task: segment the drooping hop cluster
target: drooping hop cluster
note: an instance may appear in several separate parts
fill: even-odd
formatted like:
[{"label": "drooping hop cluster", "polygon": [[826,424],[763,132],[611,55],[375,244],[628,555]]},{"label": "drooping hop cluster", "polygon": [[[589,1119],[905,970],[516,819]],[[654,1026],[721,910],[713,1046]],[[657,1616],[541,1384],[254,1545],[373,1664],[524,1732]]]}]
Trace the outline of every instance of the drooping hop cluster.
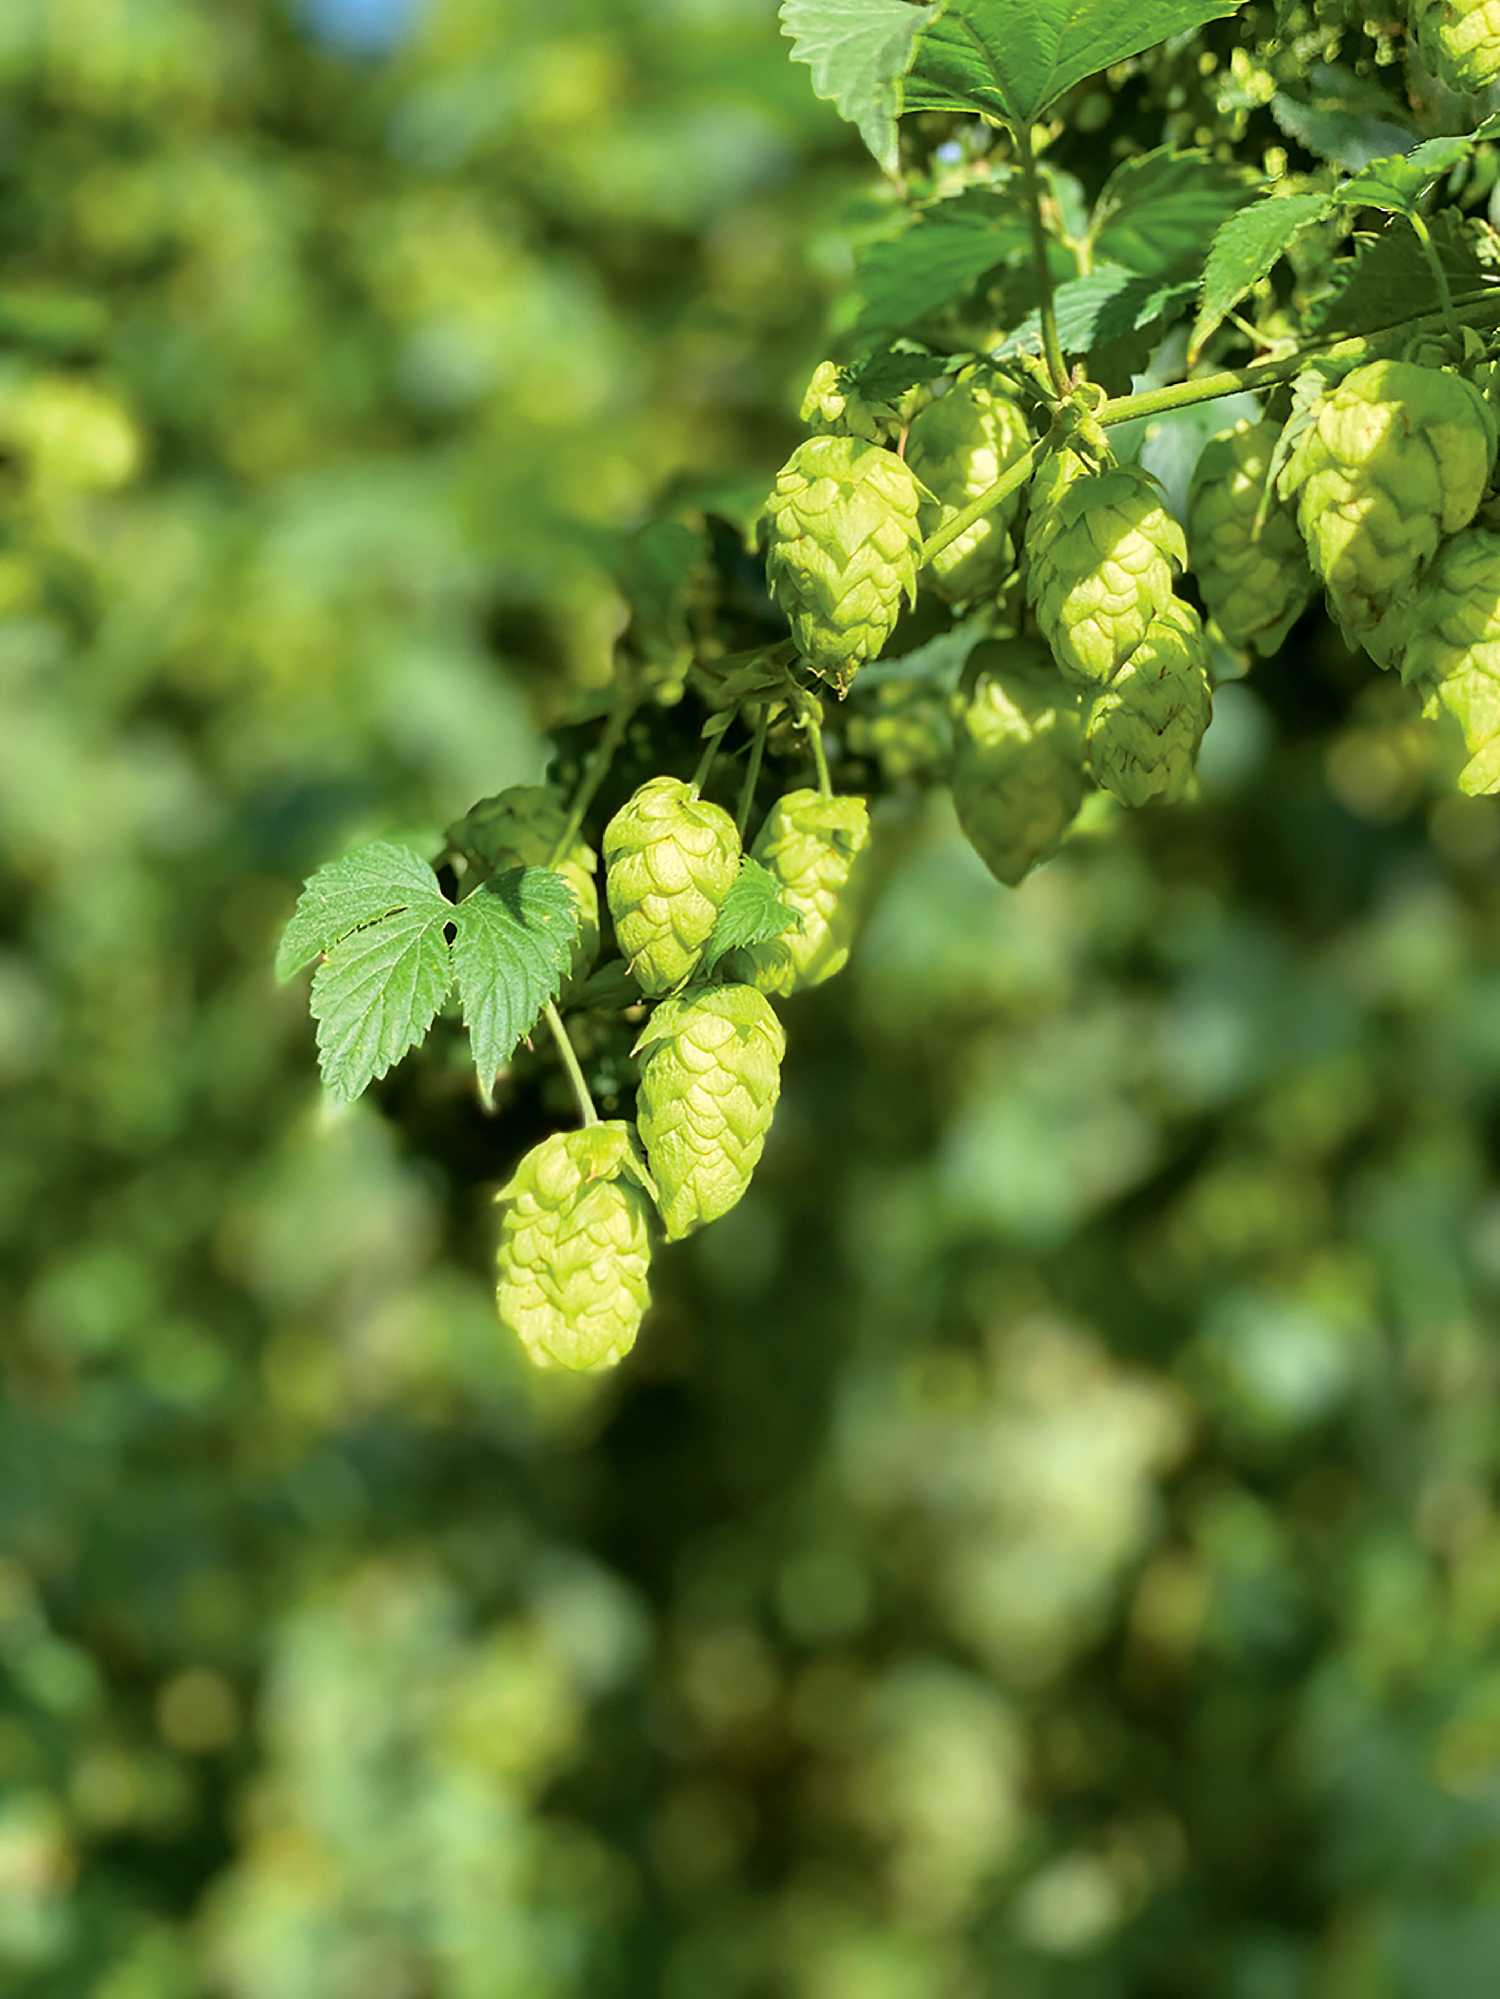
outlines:
[{"label": "drooping hop cluster", "polygon": [[1173,601],[1174,574],[1187,563],[1183,531],[1167,510],[1155,480],[1135,466],[1111,466],[1097,472],[1073,449],[1067,446],[1044,459],[1032,487],[1025,538],[1028,600],[1059,668],[1075,682],[1098,687],[1110,681],[1145,638],[1153,619]]},{"label": "drooping hop cluster", "polygon": [[752,987],[735,983],[692,991],[657,1005],[634,1050],[642,1059],[637,1122],[658,1191],[658,1203],[668,1240],[678,1239],[727,1213],[742,1197],[760,1158],[779,1095],[785,1033],[767,1001]]},{"label": "drooping hop cluster", "polygon": [[1282,495],[1294,502],[1311,565],[1326,585],[1330,608],[1350,638],[1360,640],[1374,629],[1435,553],[1442,537],[1468,525],[1479,505],[1496,458],[1496,423],[1490,406],[1471,382],[1452,372],[1399,360],[1381,360],[1358,367],[1321,400],[1307,429],[1301,434],[1282,475]]},{"label": "drooping hop cluster", "polygon": [[1089,767],[1097,783],[1127,808],[1155,801],[1170,803],[1182,797],[1193,775],[1198,750],[1211,716],[1212,698],[1207,669],[1207,648],[1200,619],[1188,605],[1174,600],[1153,620],[1146,637],[1110,685],[1095,698],[1084,730]]},{"label": "drooping hop cluster", "polygon": [[615,1364],[631,1349],[649,1302],[650,1176],[638,1157],[631,1127],[616,1120],[551,1135],[526,1155],[498,1199],[506,1204],[497,1254],[497,1302],[500,1319],[519,1339],[537,1366],[587,1372]]},{"label": "drooping hop cluster", "polygon": [[1411,24],[1425,67],[1453,91],[1466,95],[1486,90],[1500,79],[1500,0],[1413,0]]},{"label": "drooping hop cluster", "polygon": [[777,880],[782,900],[799,916],[801,927],[735,954],[735,969],[745,981],[763,993],[781,997],[818,985],[837,974],[847,963],[862,904],[870,833],[868,809],[864,798],[850,795],[828,797],[813,789],[802,789],[783,795],[769,811],[751,853]]},{"label": "drooping hop cluster", "polygon": [[692,975],[741,864],[741,847],[734,821],[722,808],[698,797],[688,783],[663,775],[645,782],[610,820],[603,837],[607,897],[619,947],[643,993],[664,994],[683,984]]},{"label": "drooping hop cluster", "polygon": [[1500,531],[1476,525],[1457,534],[1443,546],[1401,621],[1399,660],[1404,678],[1421,689],[1427,714],[1448,713],[1460,727],[1470,759],[1459,778],[1460,788],[1469,794],[1487,794],[1500,789]]},{"label": "drooping hop cluster", "polygon": [[577,982],[587,975],[596,960],[601,935],[595,852],[576,834],[557,860],[551,859],[567,828],[568,812],[556,793],[541,785],[516,785],[478,803],[444,835],[450,847],[464,858],[478,880],[519,867],[551,867],[567,882],[579,906],[580,928],[570,967],[570,981]]},{"label": "drooping hop cluster", "polygon": [[1200,454],[1190,490],[1187,538],[1193,573],[1210,616],[1227,643],[1269,656],[1278,651],[1290,628],[1306,607],[1314,588],[1294,512],[1267,484],[1280,426],[1272,420],[1241,422],[1211,439]]},{"label": "drooping hop cluster", "polygon": [[958,706],[955,752],[950,779],[957,814],[966,837],[997,880],[1014,887],[1038,864],[1057,851],[1078,813],[1085,793],[1081,699],[1060,677],[1041,648],[1020,643],[979,647],[970,664],[978,670],[971,695]]},{"label": "drooping hop cluster", "polygon": [[[913,419],[907,440],[906,461],[917,478],[935,494],[941,505],[924,524],[930,535],[993,484],[1030,449],[1031,437],[1023,411],[1002,378],[971,369],[960,374],[950,389]],[[950,602],[970,602],[997,594],[1014,567],[1015,551],[1010,531],[1018,515],[1022,494],[1020,488],[936,555],[929,566],[935,589]]]},{"label": "drooping hop cluster", "polygon": [[843,693],[863,663],[879,654],[895,626],[904,601],[915,602],[920,535],[918,486],[906,464],[890,449],[852,437],[823,435],[806,439],[783,468],[765,505],[768,585],[775,600],[790,621],[795,642],[809,666]]}]

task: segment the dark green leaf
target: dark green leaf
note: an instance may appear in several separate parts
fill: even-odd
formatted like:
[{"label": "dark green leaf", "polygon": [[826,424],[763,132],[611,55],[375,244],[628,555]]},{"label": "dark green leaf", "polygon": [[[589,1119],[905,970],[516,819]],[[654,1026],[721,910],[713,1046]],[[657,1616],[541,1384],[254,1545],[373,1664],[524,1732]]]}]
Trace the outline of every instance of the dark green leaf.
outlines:
[{"label": "dark green leaf", "polygon": [[1269,196],[1237,212],[1219,228],[1211,245],[1204,272],[1201,302],[1190,344],[1190,359],[1200,352],[1206,340],[1245,294],[1271,271],[1299,234],[1329,213],[1330,197],[1320,193]]},{"label": "dark green leaf", "polygon": [[1392,213],[1411,213],[1435,181],[1463,162],[1473,150],[1477,135],[1430,138],[1407,153],[1378,159],[1334,190],[1334,199],[1343,205],[1376,207]]},{"label": "dark green leaf", "polygon": [[1340,104],[1307,102],[1280,91],[1271,101],[1271,112],[1281,130],[1291,140],[1319,158],[1352,171],[1412,145],[1416,135],[1393,119],[1347,108]]},{"label": "dark green leaf", "polygon": [[[1330,273],[1330,289],[1308,309],[1308,332],[1360,333],[1391,325],[1411,315],[1412,301],[1430,295],[1433,275],[1421,245],[1406,222],[1398,217],[1385,225],[1377,236],[1362,242],[1355,255],[1336,264]],[[1481,221],[1446,212],[1433,216],[1430,226],[1434,246],[1455,297],[1473,292],[1500,277],[1500,242]]]},{"label": "dark green leaf", "polygon": [[1017,181],[999,191],[975,190],[930,208],[899,237],[870,245],[857,261],[854,284],[863,302],[859,324],[866,333],[910,327],[960,297],[991,272],[1030,253],[1029,224]]},{"label": "dark green leaf", "polygon": [[[1053,297],[1060,342],[1066,354],[1082,354],[1176,316],[1186,309],[1196,288],[1191,280],[1168,285],[1114,265],[1104,265],[1059,287]],[[1025,351],[1041,351],[1040,319],[1034,312],[1011,333],[997,351],[1000,356]]]},{"label": "dark green leaf", "polygon": [[1096,264],[1113,264],[1147,277],[1170,279],[1194,273],[1201,267],[1205,244],[1257,187],[1256,177],[1244,168],[1198,151],[1179,152],[1164,148],[1129,159],[1112,173],[1096,204],[1091,233]]}]

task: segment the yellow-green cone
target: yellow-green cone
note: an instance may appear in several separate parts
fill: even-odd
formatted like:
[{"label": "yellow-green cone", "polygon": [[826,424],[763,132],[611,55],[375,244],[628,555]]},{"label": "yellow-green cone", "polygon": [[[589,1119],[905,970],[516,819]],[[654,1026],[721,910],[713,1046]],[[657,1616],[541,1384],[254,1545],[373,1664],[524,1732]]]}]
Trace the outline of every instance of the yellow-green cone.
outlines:
[{"label": "yellow-green cone", "polygon": [[663,775],[643,784],[609,822],[603,837],[607,897],[619,946],[643,992],[653,995],[668,992],[689,978],[713,929],[718,910],[738,875],[742,851],[733,819],[719,807],[696,796],[688,783]]},{"label": "yellow-green cone", "polygon": [[752,855],[776,877],[783,901],[800,915],[802,927],[734,954],[733,966],[738,975],[763,993],[783,997],[826,981],[842,970],[848,959],[861,908],[870,830],[867,803],[857,796],[824,796],[814,789],[801,789],[782,796],[769,811],[752,848]]},{"label": "yellow-green cone", "polygon": [[687,992],[656,1007],[634,1051],[643,1057],[638,1102],[638,1125],[658,1191],[658,1204],[668,1239],[678,1239],[725,1214],[741,1198],[759,1160],[779,1095],[784,1033],[768,1002],[749,985],[724,985]]},{"label": "yellow-green cone", "polygon": [[[941,504],[923,524],[929,535],[988,488],[1030,448],[1031,438],[1024,414],[998,378],[970,369],[961,374],[948,391],[923,410],[910,425],[905,457],[914,475],[935,494]],[[940,594],[951,602],[972,601],[998,593],[1014,566],[1015,552],[1010,532],[1022,501],[1020,488],[933,558],[928,570]]]},{"label": "yellow-green cone", "polygon": [[1061,677],[1039,648],[1021,644],[987,644],[974,655],[980,670],[971,695],[959,708],[951,786],[959,821],[972,846],[998,881],[1014,887],[1038,864],[1057,851],[1076,816],[1085,794],[1081,698]]},{"label": "yellow-green cone", "polygon": [[549,860],[567,826],[567,810],[560,798],[546,786],[517,786],[478,802],[464,818],[447,829],[446,838],[450,846],[465,858],[478,881],[517,867],[547,867],[550,863],[568,884],[579,906],[580,928],[569,970],[571,982],[585,977],[596,960],[601,935],[595,853],[580,836],[575,837],[557,863]]},{"label": "yellow-green cone", "polygon": [[1145,640],[1112,684],[1094,700],[1084,733],[1090,767],[1097,782],[1121,803],[1134,808],[1155,800],[1169,803],[1181,798],[1193,775],[1198,749],[1211,715],[1211,691],[1207,673],[1207,652],[1201,622],[1192,608],[1175,601],[1154,620]]},{"label": "yellow-green cone", "polygon": [[519,1338],[530,1359],[540,1367],[587,1371],[614,1365],[631,1349],[649,1302],[650,1218],[649,1177],[639,1159],[630,1126],[618,1120],[552,1135],[528,1153],[497,1198],[506,1203],[497,1255],[497,1304],[501,1322]]},{"label": "yellow-green cone", "polygon": [[1279,650],[1288,630],[1305,608],[1315,588],[1294,513],[1274,492],[1267,494],[1267,478],[1281,426],[1264,419],[1254,424],[1244,421],[1210,439],[1200,455],[1190,490],[1187,535],[1192,570],[1210,617],[1229,644],[1269,656]]},{"label": "yellow-green cone", "polygon": [[1459,95],[1485,91],[1500,79],[1500,0],[1413,0],[1411,23],[1425,68]]},{"label": "yellow-green cone", "polygon": [[1420,687],[1428,714],[1448,713],[1460,726],[1470,759],[1460,776],[1460,788],[1471,795],[1500,792],[1500,532],[1476,526],[1465,530],[1445,543],[1410,607],[1402,667],[1404,678]]}]

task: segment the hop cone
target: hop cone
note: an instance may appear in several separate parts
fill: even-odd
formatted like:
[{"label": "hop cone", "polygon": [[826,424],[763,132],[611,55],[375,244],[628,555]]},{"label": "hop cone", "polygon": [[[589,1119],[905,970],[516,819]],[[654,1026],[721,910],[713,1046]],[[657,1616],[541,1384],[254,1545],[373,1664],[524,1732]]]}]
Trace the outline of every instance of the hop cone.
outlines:
[{"label": "hop cone", "polygon": [[658,1190],[658,1203],[668,1239],[678,1239],[725,1214],[742,1196],[758,1163],[779,1095],[779,1071],[785,1045],[784,1031],[767,1001],[748,985],[724,985],[691,992],[657,1006],[635,1050],[643,1056],[638,1103],[639,1128]]},{"label": "hop cone", "polygon": [[994,645],[981,647],[973,658],[981,667],[973,692],[960,711],[950,784],[960,823],[973,848],[998,880],[1012,887],[1059,848],[1081,805],[1084,793],[1082,725],[1078,699],[1038,647]]},{"label": "hop cone", "polygon": [[[479,880],[518,867],[546,867],[567,825],[567,811],[558,796],[546,786],[513,786],[475,805],[467,815],[447,830],[447,843],[465,858]],[[595,853],[580,836],[575,838],[554,868],[570,886],[579,907],[580,929],[570,965],[570,977],[575,981],[585,977],[597,957],[600,929]]]},{"label": "hop cone", "polygon": [[1412,25],[1416,33],[1422,59],[1428,70],[1449,88],[1463,95],[1484,91],[1500,79],[1500,0],[1414,0]]},{"label": "hop cone", "polygon": [[861,664],[879,653],[897,622],[903,597],[914,602],[920,534],[918,489],[909,469],[891,450],[852,437],[823,435],[806,439],[781,471],[763,512],[768,528],[767,576],[772,595],[790,620],[795,641],[811,667],[843,692]]},{"label": "hop cone", "polygon": [[1403,662],[1404,676],[1422,689],[1428,713],[1448,712],[1461,728],[1470,759],[1459,779],[1461,788],[1472,795],[1500,791],[1500,531],[1473,526],[1445,543],[1413,604]]},{"label": "hop cone", "polygon": [[643,992],[659,995],[688,979],[714,926],[718,910],[736,878],[741,858],[739,838],[732,818],[718,806],[698,798],[687,783],[661,775],[643,784],[609,822],[603,837],[607,897],[619,946]]},{"label": "hop cone", "polygon": [[1188,537],[1192,568],[1209,613],[1228,643],[1269,655],[1276,652],[1314,589],[1293,511],[1274,494],[1266,495],[1267,474],[1281,427],[1271,421],[1243,422],[1209,440],[1198,461],[1189,498]]},{"label": "hop cone", "polygon": [[[939,517],[927,524],[930,533],[987,489],[1030,448],[1031,438],[1023,413],[1009,396],[971,370],[960,376],[951,389],[918,415],[910,426],[906,455],[909,468],[943,503]],[[1015,522],[1022,496],[1019,488],[1002,505],[980,519],[933,559],[930,569],[939,592],[950,601],[969,601],[997,593],[1014,565],[1015,551],[1009,530]]]},{"label": "hop cone", "polygon": [[848,959],[860,911],[869,838],[868,806],[858,796],[825,796],[809,788],[784,794],[769,810],[751,852],[777,879],[783,901],[800,915],[802,927],[735,954],[737,973],[762,993],[783,997],[822,983],[842,970]]},{"label": "hop cone", "polygon": [[1211,692],[1206,669],[1207,651],[1200,619],[1188,606],[1174,601],[1154,620],[1145,640],[1113,683],[1095,699],[1085,730],[1089,765],[1098,783],[1125,806],[1136,807],[1155,799],[1170,803],[1182,795],[1193,774],[1198,749],[1211,715]]},{"label": "hop cone", "polygon": [[1120,466],[1094,473],[1077,453],[1065,447],[1044,459],[1031,493],[1025,542],[1028,598],[1060,669],[1072,679],[1094,685],[1107,683],[1143,641],[1154,617],[1173,601],[1173,571],[1186,563],[1186,549],[1181,529],[1166,510],[1155,481],[1137,467]]},{"label": "hop cone", "polygon": [[648,1269],[650,1256],[648,1178],[636,1155],[629,1125],[610,1122],[552,1135],[526,1155],[498,1198],[506,1203],[497,1256],[497,1303],[501,1322],[517,1335],[535,1365],[583,1371],[614,1365],[632,1346],[649,1301]]},{"label": "hop cone", "polygon": [[1348,634],[1358,640],[1371,631],[1435,552],[1442,537],[1466,526],[1479,505],[1496,453],[1495,419],[1483,396],[1461,376],[1406,361],[1376,361],[1356,369],[1323,398],[1283,472],[1282,493],[1297,502],[1298,520],[1313,568],[1326,582],[1331,607]]}]

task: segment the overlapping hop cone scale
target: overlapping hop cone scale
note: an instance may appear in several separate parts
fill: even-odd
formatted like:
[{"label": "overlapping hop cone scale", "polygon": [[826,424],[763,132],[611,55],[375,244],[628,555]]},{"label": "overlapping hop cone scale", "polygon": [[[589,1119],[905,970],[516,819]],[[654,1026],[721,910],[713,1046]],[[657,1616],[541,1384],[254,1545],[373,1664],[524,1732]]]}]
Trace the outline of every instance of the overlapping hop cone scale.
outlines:
[{"label": "overlapping hop cone scale", "polygon": [[1192,570],[1210,617],[1229,644],[1274,654],[1315,589],[1294,512],[1266,485],[1281,427],[1267,418],[1255,423],[1244,421],[1210,439],[1200,455],[1189,495],[1187,538]]},{"label": "overlapping hop cone scale", "polygon": [[1500,79],[1500,0],[1414,0],[1411,23],[1425,67],[1451,89],[1463,95],[1486,90]]},{"label": "overlapping hop cone scale", "polygon": [[[916,477],[935,494],[940,505],[924,524],[930,533],[996,483],[1031,447],[1025,414],[1000,383],[971,370],[912,421],[905,457]],[[1010,531],[1021,505],[1022,492],[1020,487],[933,558],[929,569],[938,591],[951,601],[969,601],[999,592],[1013,566],[1015,553]]]},{"label": "overlapping hop cone scale", "polygon": [[781,472],[765,507],[768,583],[774,599],[789,619],[797,646],[811,667],[841,689],[847,686],[860,665],[880,652],[900,616],[903,601],[915,601],[920,536],[918,487],[908,468],[893,451],[852,437],[823,435],[805,440]]},{"label": "overlapping hop cone scale", "polygon": [[1066,447],[1050,454],[1042,464],[1030,498],[1026,542],[1028,599],[1060,670],[1078,682],[1100,686],[1112,678],[1142,641],[1154,617],[1173,600],[1174,575],[1187,562],[1183,530],[1167,511],[1155,480],[1137,467],[1115,466],[1095,471],[1076,451]]},{"label": "overlapping hop cone scale", "polygon": [[1282,474],[1282,493],[1296,502],[1298,521],[1312,567],[1327,585],[1330,606],[1347,633],[1358,640],[1376,628],[1435,553],[1442,538],[1466,526],[1479,506],[1495,460],[1497,426],[1489,404],[1472,383],[1453,373],[1405,360],[1365,363],[1323,397]]},{"label": "overlapping hop cone scale", "polygon": [[1428,714],[1447,713],[1459,725],[1470,759],[1460,777],[1461,788],[1474,795],[1500,791],[1500,531],[1476,525],[1449,539],[1406,609],[1400,661],[1403,677],[1420,689]]},{"label": "overlapping hop cone scale", "polygon": [[779,1096],[784,1031],[765,998],[747,985],[731,984],[691,991],[657,1006],[636,1048],[642,1060],[638,1105],[639,1127],[658,1192],[658,1203],[668,1239],[677,1239],[722,1216],[740,1200],[759,1160]]},{"label": "overlapping hop cone scale", "polygon": [[477,803],[463,818],[448,829],[445,837],[480,879],[518,867],[551,867],[566,881],[579,907],[580,926],[569,967],[570,982],[584,978],[597,958],[600,936],[600,911],[596,876],[597,856],[579,834],[575,836],[555,863],[552,857],[567,828],[568,810],[559,796],[545,785],[516,785]]},{"label": "overlapping hop cone scale", "polygon": [[1170,803],[1181,798],[1193,776],[1198,750],[1211,717],[1212,699],[1207,670],[1207,649],[1200,619],[1190,607],[1174,600],[1153,622],[1149,634],[1117,677],[1093,702],[1084,732],[1089,766],[1098,784],[1128,808],[1155,801]]},{"label": "overlapping hop cone scale", "polygon": [[632,1348],[649,1301],[651,1203],[629,1126],[610,1121],[551,1136],[525,1156],[498,1199],[506,1204],[497,1252],[497,1305],[501,1322],[518,1337],[531,1360],[540,1367],[587,1371],[615,1364]]},{"label": "overlapping hop cone scale", "polygon": [[801,926],[734,954],[736,974],[763,993],[781,997],[821,984],[842,970],[848,959],[862,909],[867,878],[870,829],[867,801],[855,795],[828,796],[808,787],[783,795],[770,809],[753,845],[751,854],[776,878],[781,898],[798,916]]},{"label": "overlapping hop cone scale", "polygon": [[621,952],[644,993],[669,992],[690,977],[741,864],[740,841],[732,818],[721,808],[696,796],[689,784],[663,775],[646,782],[611,819],[603,838],[607,896]]},{"label": "overlapping hop cone scale", "polygon": [[1038,648],[1019,643],[982,646],[970,663],[978,669],[972,692],[959,706],[950,786],[960,824],[971,845],[997,880],[1016,887],[1034,867],[1057,851],[1078,813],[1085,792],[1080,700]]}]

